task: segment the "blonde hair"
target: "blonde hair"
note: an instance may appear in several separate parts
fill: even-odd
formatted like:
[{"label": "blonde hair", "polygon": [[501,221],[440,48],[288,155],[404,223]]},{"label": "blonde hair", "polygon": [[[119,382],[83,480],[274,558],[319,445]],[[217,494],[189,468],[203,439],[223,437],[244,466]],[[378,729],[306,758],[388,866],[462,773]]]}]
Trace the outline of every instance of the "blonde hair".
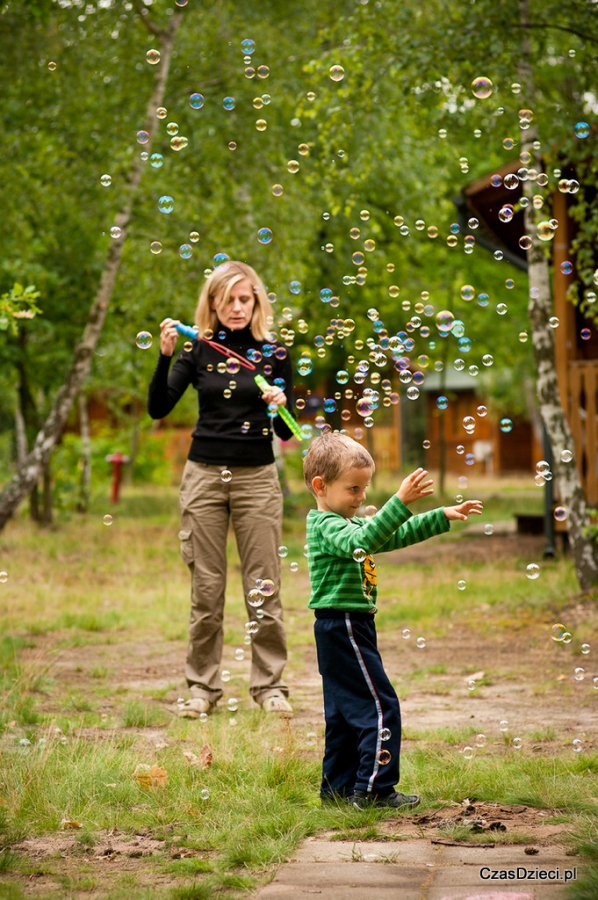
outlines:
[{"label": "blonde hair", "polygon": [[375,463],[369,452],[358,443],[349,437],[338,432],[329,432],[321,435],[312,442],[303,461],[305,483],[310,492],[314,493],[312,482],[316,476],[320,476],[328,486],[339,478],[343,472],[350,468],[370,468],[375,471]]},{"label": "blonde hair", "polygon": [[[200,293],[195,313],[195,322],[201,338],[209,331],[215,333],[218,327],[218,321],[217,310],[227,303],[232,287],[241,280],[248,279],[252,285],[255,298],[255,302],[250,323],[251,333],[256,340],[266,340],[268,328],[267,318],[269,313],[270,303],[263,283],[252,267],[243,262],[235,261],[229,261],[214,269],[205,282]],[[211,309],[211,303],[219,298],[216,310]]]}]

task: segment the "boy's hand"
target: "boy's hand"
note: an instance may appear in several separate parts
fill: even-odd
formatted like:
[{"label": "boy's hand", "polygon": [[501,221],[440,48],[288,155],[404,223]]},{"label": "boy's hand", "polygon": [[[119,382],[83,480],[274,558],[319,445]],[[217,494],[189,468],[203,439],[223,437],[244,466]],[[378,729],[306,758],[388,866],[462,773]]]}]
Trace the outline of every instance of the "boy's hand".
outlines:
[{"label": "boy's hand", "polygon": [[413,472],[404,479],[397,493],[398,498],[406,505],[420,498],[433,493],[433,488],[430,487],[433,483],[432,479],[425,481],[428,472],[420,467]]},{"label": "boy's hand", "polygon": [[448,521],[466,521],[470,514],[474,514],[481,515],[483,510],[482,502],[477,500],[468,500],[456,506],[448,507],[444,507],[444,513]]}]

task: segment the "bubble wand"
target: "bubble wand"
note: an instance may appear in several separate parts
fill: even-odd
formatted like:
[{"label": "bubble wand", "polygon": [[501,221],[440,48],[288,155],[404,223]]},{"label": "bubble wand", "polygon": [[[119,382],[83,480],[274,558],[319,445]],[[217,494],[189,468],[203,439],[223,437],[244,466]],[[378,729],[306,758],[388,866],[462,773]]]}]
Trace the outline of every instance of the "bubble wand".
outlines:
[{"label": "bubble wand", "polygon": [[[222,354],[228,357],[237,359],[240,364],[252,371],[256,371],[255,365],[230,349],[207,339],[198,337],[198,331],[197,327],[178,323],[175,327],[178,333],[193,340],[200,339]],[[278,406],[278,413],[296,438],[301,441],[304,437],[301,428],[288,409],[284,406]],[[254,377],[255,384],[264,392],[268,391],[272,387],[267,381],[263,375],[257,373]]]}]

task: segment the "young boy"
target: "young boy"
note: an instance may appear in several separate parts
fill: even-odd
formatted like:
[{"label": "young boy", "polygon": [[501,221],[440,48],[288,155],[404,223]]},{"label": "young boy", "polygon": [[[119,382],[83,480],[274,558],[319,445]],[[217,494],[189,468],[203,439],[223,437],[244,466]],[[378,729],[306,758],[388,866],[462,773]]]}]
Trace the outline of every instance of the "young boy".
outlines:
[{"label": "young boy", "polygon": [[376,566],[370,553],[401,548],[449,530],[451,520],[466,520],[470,514],[482,514],[482,503],[473,499],[452,507],[439,508],[414,517],[406,505],[433,492],[425,470],[419,468],[405,478],[396,494],[371,518],[355,517],[374,473],[375,463],[366,449],[345,435],[329,432],[313,441],[304,459],[305,483],[316,499],[318,508],[307,513],[307,539],[311,592],[309,607],[315,609],[315,634],[319,670],[322,677],[326,728],[321,800],[347,800],[360,809],[367,805],[396,808],[418,805],[418,795],[398,793],[401,722],[399,700],[385,672],[377,646],[375,623],[377,588]]}]

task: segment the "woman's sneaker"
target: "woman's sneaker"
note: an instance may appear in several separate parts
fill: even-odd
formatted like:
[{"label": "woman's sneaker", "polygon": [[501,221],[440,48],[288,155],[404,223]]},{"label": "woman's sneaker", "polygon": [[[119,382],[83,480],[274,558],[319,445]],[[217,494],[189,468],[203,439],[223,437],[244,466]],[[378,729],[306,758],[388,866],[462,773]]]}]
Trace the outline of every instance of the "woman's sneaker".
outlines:
[{"label": "woman's sneaker", "polygon": [[267,697],[260,704],[263,710],[269,713],[277,714],[281,717],[286,718],[293,718],[293,708],[286,698],[281,694],[274,694]]},{"label": "woman's sneaker", "polygon": [[199,697],[195,697],[187,700],[179,701],[177,705],[178,717],[197,719],[203,714],[209,714],[212,708],[212,704],[207,699]]},{"label": "woman's sneaker", "polygon": [[369,807],[398,809],[399,808],[412,808],[418,805],[420,801],[419,795],[408,795],[394,791],[389,794],[381,796],[374,794],[369,794],[365,791],[355,790],[353,797],[353,806],[358,809],[364,809]]}]

